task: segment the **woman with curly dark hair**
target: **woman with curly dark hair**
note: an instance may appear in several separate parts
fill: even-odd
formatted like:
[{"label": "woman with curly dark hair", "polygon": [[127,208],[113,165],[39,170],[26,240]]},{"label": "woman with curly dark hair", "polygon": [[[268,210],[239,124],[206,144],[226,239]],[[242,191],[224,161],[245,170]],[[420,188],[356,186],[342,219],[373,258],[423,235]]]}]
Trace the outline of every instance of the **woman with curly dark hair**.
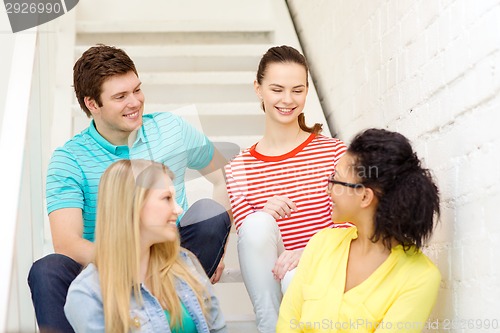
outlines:
[{"label": "woman with curly dark hair", "polygon": [[424,327],[436,300],[440,281],[439,269],[419,250],[433,231],[435,217],[439,216],[439,197],[438,190],[428,170],[424,168],[407,139],[401,134],[380,129],[369,129],[357,135],[336,167],[336,173],[331,175],[327,190],[334,204],[332,219],[335,223],[349,221],[356,227],[345,229],[326,229],[316,234],[309,242],[303,254],[296,273],[283,300],[280,310],[277,332],[327,331],[386,332],[420,332]]}]

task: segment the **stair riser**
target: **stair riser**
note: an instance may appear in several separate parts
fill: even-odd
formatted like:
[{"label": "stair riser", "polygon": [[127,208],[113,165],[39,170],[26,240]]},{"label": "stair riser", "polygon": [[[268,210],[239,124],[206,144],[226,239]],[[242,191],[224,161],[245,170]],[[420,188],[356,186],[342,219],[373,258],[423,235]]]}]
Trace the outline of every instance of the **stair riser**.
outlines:
[{"label": "stair riser", "polygon": [[178,44],[180,45],[191,44],[268,44],[273,42],[273,33],[269,32],[170,32],[148,33],[135,33],[131,32],[125,33],[103,33],[99,34],[93,33],[78,33],[76,37],[76,45],[93,45],[99,43],[111,45],[155,45]]},{"label": "stair riser", "polygon": [[262,134],[264,130],[264,115],[258,115],[254,116],[250,115],[239,115],[236,109],[234,115],[230,116],[206,116],[202,115],[198,116],[184,116],[183,118],[191,124],[199,124],[201,132],[210,137],[213,136],[257,136]]},{"label": "stair riser", "polygon": [[188,87],[180,85],[159,84],[151,85],[144,83],[142,88],[147,98],[147,103],[220,103],[222,100],[224,103],[255,102],[255,93],[252,84],[241,85],[239,84],[201,85],[191,85]]},{"label": "stair riser", "polygon": [[232,57],[229,55],[226,57],[209,57],[205,56],[195,57],[147,57],[149,58],[135,57],[134,60],[135,64],[139,73],[148,72],[167,72],[210,71],[256,71],[260,58],[256,57]]}]

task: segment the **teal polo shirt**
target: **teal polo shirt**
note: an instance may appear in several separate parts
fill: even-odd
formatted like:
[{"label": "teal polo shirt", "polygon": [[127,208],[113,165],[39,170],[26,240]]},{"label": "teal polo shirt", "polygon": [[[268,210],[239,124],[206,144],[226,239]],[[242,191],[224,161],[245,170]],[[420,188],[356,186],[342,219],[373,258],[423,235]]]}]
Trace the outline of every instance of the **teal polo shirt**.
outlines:
[{"label": "teal polo shirt", "polygon": [[102,137],[97,131],[93,120],[88,128],[76,135],[63,146],[55,150],[51,159],[47,172],[46,191],[47,210],[48,214],[56,210],[64,208],[81,208],[83,217],[83,238],[94,242],[94,235],[97,201],[98,185],[101,176],[109,165],[118,160],[125,159],[145,159],[163,163],[175,174],[174,184],[176,192],[176,200],[185,212],[188,208],[184,182],[186,168],[198,170],[207,166],[212,159],[214,150],[213,145],[206,136],[198,131],[183,119],[168,112],[143,115],[143,123],[132,146],[115,146]]}]

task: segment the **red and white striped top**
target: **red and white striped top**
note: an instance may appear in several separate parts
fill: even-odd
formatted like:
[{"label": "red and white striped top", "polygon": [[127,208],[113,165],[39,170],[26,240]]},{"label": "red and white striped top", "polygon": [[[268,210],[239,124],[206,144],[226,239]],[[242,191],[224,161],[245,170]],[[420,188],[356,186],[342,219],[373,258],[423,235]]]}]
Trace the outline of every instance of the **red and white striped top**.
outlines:
[{"label": "red and white striped top", "polygon": [[297,211],[287,218],[278,219],[277,223],[281,232],[285,249],[292,250],[304,248],[311,237],[317,232],[327,227],[334,227],[331,218],[332,203],[330,196],[325,192],[328,182],[328,178],[333,171],[339,159],[346,151],[346,145],[340,140],[319,135],[311,134],[305,142],[287,154],[279,156],[265,156],[255,151],[255,145],[243,151],[237,156],[225,167],[227,179],[227,187],[237,231],[248,214],[262,210],[267,200],[275,195],[287,196],[297,205]]}]

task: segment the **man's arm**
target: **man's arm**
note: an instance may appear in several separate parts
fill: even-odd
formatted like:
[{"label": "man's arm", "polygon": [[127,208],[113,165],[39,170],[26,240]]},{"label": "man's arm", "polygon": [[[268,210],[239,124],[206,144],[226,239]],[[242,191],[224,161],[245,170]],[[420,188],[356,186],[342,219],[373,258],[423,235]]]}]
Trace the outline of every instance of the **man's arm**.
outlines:
[{"label": "man's arm", "polygon": [[[200,170],[204,177],[213,184],[213,199],[223,206],[229,215],[232,224],[233,219],[228,194],[226,189],[226,185],[224,167],[227,161],[221,153],[214,147],[214,151],[212,159],[206,167]],[[227,238],[224,250],[224,254],[215,272],[211,278],[211,283],[217,283],[222,275],[223,271],[225,267],[224,258],[226,251],[229,237]]]},{"label": "man's arm", "polygon": [[49,218],[51,229],[52,239],[55,252],[61,254],[66,255],[85,267],[93,258],[94,254],[95,245],[91,242],[82,238],[83,228],[82,210],[78,208],[64,208],[53,211],[49,214]]},{"label": "man's arm", "polygon": [[214,151],[212,159],[208,165],[204,168],[199,171],[209,181],[213,184],[213,199],[222,205],[226,210],[230,216],[231,220],[232,220],[231,208],[228,195],[226,188],[226,184],[224,171],[224,167],[227,163],[227,161],[221,153],[214,147]]}]

